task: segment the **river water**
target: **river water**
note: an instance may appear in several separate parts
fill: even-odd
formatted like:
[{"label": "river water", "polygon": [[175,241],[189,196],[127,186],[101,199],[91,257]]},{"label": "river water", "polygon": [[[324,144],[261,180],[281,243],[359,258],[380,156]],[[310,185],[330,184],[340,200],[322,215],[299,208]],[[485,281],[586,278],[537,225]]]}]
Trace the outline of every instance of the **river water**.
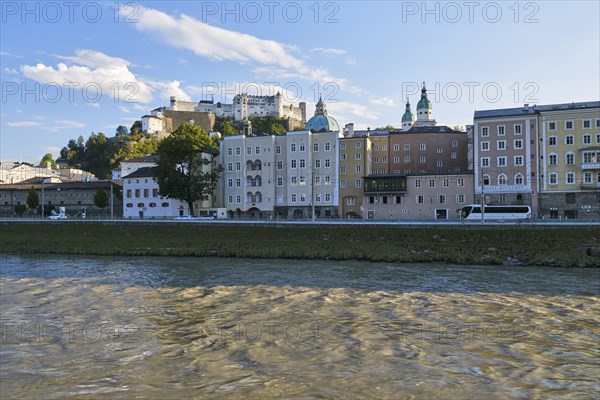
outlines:
[{"label": "river water", "polygon": [[600,270],[484,266],[375,264],[363,262],[344,262],[189,258],[98,258],[0,256],[1,346],[0,382],[2,399],[24,398],[31,399],[201,399],[208,398],[477,399],[587,399],[596,397],[600,388]]}]

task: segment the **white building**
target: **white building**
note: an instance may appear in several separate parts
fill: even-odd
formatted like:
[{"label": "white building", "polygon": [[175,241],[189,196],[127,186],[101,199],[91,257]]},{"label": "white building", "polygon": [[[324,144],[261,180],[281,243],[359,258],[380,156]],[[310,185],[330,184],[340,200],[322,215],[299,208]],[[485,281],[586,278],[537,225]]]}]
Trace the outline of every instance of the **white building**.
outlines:
[{"label": "white building", "polygon": [[338,168],[340,128],[335,119],[328,116],[325,104],[319,99],[314,116],[307,123],[306,130],[289,132],[284,135],[254,134],[250,122],[244,122],[241,135],[226,137],[221,143],[221,161],[224,168],[222,179],[223,200],[229,217],[274,218],[304,218],[312,216],[321,217],[337,216],[338,206]]}]

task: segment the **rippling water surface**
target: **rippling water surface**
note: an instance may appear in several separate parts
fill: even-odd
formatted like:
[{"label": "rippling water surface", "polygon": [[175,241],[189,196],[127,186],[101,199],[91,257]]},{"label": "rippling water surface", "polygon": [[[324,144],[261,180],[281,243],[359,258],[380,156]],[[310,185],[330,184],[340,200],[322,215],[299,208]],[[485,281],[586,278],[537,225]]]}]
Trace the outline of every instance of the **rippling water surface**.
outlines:
[{"label": "rippling water surface", "polygon": [[431,399],[596,398],[600,389],[599,270],[439,265],[405,265],[350,262],[168,258],[90,258],[2,256],[0,275],[1,330],[0,381],[2,399],[87,399],[300,398]]}]

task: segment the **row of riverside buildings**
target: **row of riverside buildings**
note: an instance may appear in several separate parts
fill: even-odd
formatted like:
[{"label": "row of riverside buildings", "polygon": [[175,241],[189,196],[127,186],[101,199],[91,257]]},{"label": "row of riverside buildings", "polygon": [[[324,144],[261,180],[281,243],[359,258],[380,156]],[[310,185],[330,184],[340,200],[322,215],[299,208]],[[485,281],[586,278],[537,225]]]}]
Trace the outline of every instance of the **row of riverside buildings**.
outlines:
[{"label": "row of riverside buildings", "polygon": [[[223,137],[220,143],[220,155],[206,155],[225,169],[211,200],[194,206],[199,213],[218,212],[220,217],[239,219],[357,218],[381,220],[458,220],[460,208],[471,203],[531,205],[533,218],[600,218],[600,101],[475,111],[473,123],[462,133],[433,120],[432,106],[424,83],[414,115],[408,98],[400,129],[392,130],[355,130],[351,122],[341,129],[336,120],[328,114],[326,104],[320,99],[304,130],[277,134],[254,132],[247,118],[240,121],[240,135]],[[125,217],[161,217],[187,214],[187,207],[180,203],[167,205],[168,199],[153,198],[154,210],[161,209],[162,213],[152,212],[142,194],[156,194],[150,162],[143,171],[123,172],[124,212]],[[135,185],[141,182],[151,186],[138,188],[139,198],[127,199],[127,193],[135,193]]]}]

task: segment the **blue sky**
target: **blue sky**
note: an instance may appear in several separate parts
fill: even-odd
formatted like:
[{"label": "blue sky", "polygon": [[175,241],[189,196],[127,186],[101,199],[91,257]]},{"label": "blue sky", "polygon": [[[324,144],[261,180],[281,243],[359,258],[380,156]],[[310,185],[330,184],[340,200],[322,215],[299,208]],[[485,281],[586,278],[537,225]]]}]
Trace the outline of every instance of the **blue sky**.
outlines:
[{"label": "blue sky", "polygon": [[230,101],[239,90],[267,95],[281,89],[286,103],[305,101],[311,114],[320,91],[339,126],[352,122],[359,128],[400,124],[407,95],[414,109],[419,97],[418,86],[425,79],[433,105],[433,116],[441,125],[469,124],[475,110],[521,106],[524,102],[545,104],[600,100],[600,10],[598,1],[480,2],[345,1],[335,2],[180,2],[176,1],[122,2],[37,2],[1,1],[0,69],[2,88],[0,134],[0,161],[39,161],[47,151],[56,156],[69,139],[99,131],[112,137],[118,124],[128,126],[154,108],[168,104],[169,96],[196,101],[214,96],[215,101]]}]

